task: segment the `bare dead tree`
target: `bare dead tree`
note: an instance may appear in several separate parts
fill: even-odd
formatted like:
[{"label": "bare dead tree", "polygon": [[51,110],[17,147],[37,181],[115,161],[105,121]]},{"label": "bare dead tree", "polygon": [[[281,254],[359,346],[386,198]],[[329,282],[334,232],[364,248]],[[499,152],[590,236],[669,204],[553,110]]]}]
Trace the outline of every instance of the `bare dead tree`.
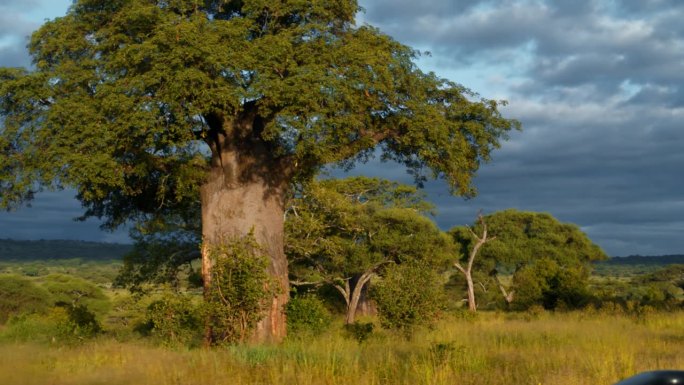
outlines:
[{"label": "bare dead tree", "polygon": [[475,259],[479,251],[484,244],[496,238],[497,237],[490,237],[488,233],[487,225],[481,212],[479,213],[478,218],[482,226],[482,234],[480,235],[476,234],[470,226],[467,227],[470,233],[474,239],[475,243],[470,251],[465,268],[458,260],[453,264],[464,276],[467,282],[468,302],[469,310],[473,312],[477,311],[477,306],[475,298],[474,284],[472,276],[472,270]]}]

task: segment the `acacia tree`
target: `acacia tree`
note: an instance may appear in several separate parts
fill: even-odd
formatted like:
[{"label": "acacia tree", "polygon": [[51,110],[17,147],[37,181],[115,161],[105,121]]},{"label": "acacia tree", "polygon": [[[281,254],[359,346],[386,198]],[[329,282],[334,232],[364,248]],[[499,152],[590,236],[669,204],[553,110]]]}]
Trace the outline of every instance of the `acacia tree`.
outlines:
[{"label": "acacia tree", "polygon": [[[587,285],[591,267],[591,262],[608,258],[603,250],[595,244],[575,224],[563,223],[547,213],[526,212],[510,209],[483,216],[489,231],[497,236],[488,243],[486,248],[481,248],[478,268],[492,277],[508,304],[516,308],[522,309],[534,304],[541,304],[548,308],[554,308],[561,300],[570,306],[579,305],[582,297],[586,297]],[[512,286],[505,287],[499,276],[501,271],[512,275]],[[482,223],[474,226],[476,232],[482,231]],[[472,240],[465,239],[466,245]]]},{"label": "acacia tree", "polygon": [[400,264],[407,261],[421,261],[427,265],[439,265],[446,261],[453,245],[449,238],[424,214],[431,211],[432,207],[414,187],[372,178],[354,177],[340,180],[328,180],[310,183],[292,202],[286,223],[286,253],[290,262],[291,275],[297,280],[297,284],[331,284],[343,297],[346,307],[345,323],[353,323],[363,294],[372,278],[390,264]]},{"label": "acacia tree", "polygon": [[287,264],[283,250],[283,217],[285,196],[292,181],[308,178],[326,163],[341,162],[350,165],[380,150],[382,156],[408,166],[419,182],[429,175],[447,180],[453,193],[472,194],[471,177],[516,122],[502,117],[496,101],[482,100],[460,85],[419,70],[414,63],[416,52],[369,26],[355,27],[354,19],[359,7],[355,0],[76,0],[65,16],[48,22],[32,35],[29,47],[35,66],[34,70],[0,68],[0,113],[3,119],[0,134],[0,191],[2,207],[16,207],[42,189],[76,187],[87,216],[106,218],[105,226],[112,228],[125,222],[171,212],[189,198],[200,198],[203,242],[203,271],[205,290],[211,286],[211,248],[251,232],[270,258],[268,270],[282,287],[257,328],[256,340],[281,339],[285,333],[283,306],[288,300]]}]

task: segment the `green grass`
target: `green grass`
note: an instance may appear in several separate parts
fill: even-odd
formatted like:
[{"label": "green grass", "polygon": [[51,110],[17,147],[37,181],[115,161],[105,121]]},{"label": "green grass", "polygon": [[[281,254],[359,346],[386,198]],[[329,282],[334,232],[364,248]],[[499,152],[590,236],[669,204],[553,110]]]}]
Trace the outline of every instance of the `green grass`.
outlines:
[{"label": "green grass", "polygon": [[0,376],[6,384],[141,384],[169,385],[268,384],[350,384],[359,385],[382,384],[473,384],[588,385],[611,384],[643,370],[684,368],[684,313],[651,314],[638,318],[579,312],[558,314],[483,314],[473,321],[446,319],[432,331],[418,331],[410,342],[392,333],[381,332],[362,344],[343,337],[339,330],[311,339],[292,341],[272,346],[248,346],[207,349],[166,349],[139,342],[124,343],[105,338],[71,347],[7,343],[0,346]]}]

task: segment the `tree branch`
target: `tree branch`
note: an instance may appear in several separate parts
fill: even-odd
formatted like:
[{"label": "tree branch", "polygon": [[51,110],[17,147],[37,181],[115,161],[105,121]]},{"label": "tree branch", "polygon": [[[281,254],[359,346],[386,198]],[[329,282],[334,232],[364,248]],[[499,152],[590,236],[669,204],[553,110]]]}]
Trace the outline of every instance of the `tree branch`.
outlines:
[{"label": "tree branch", "polygon": [[289,283],[294,286],[318,286],[327,282],[326,280],[314,281],[300,281],[290,280]]},{"label": "tree branch", "polygon": [[514,297],[515,290],[512,290],[508,293],[503,284],[500,280],[497,274],[494,274],[494,277],[501,292],[503,296],[507,303],[511,303],[513,301]]},{"label": "tree branch", "polygon": [[344,298],[347,305],[348,307],[350,303],[350,295],[349,290],[350,292],[349,284],[349,280],[348,278],[344,280],[345,282],[345,286],[344,288],[341,286],[337,284],[333,284],[333,287],[336,289],[341,293]]}]

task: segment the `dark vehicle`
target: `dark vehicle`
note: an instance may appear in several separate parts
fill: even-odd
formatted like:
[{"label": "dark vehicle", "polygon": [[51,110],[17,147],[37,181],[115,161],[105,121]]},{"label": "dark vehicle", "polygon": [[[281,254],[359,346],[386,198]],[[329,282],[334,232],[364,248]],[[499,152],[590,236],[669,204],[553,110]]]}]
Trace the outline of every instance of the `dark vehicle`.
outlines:
[{"label": "dark vehicle", "polygon": [[653,371],[641,373],[635,376],[626,379],[613,385],[661,385],[680,384],[684,384],[684,371],[666,370],[661,371]]}]

